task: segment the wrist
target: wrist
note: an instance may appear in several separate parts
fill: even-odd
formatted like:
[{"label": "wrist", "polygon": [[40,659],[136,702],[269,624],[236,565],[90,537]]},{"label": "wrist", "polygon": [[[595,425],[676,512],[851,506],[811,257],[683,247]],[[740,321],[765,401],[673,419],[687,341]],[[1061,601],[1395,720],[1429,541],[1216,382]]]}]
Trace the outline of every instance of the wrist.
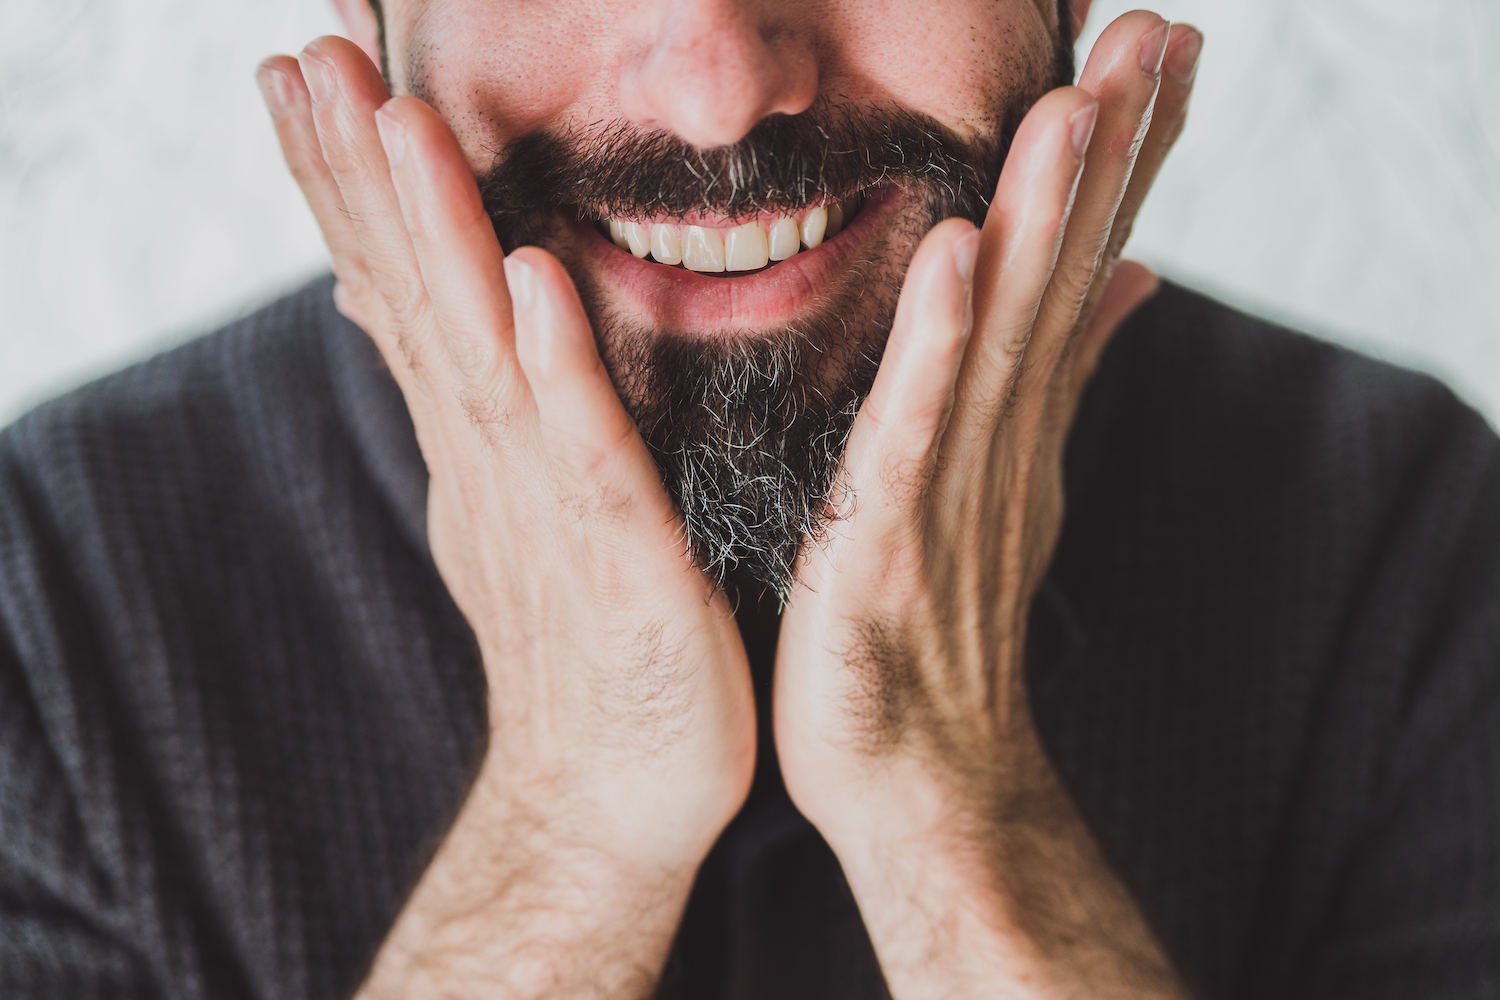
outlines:
[{"label": "wrist", "polygon": [[567,859],[564,870],[591,872],[596,878],[626,885],[685,879],[688,883],[739,805],[695,800],[649,771],[649,763],[625,780],[585,765],[540,770],[519,766],[515,756],[499,753],[491,746],[458,822],[463,823],[470,814],[492,832],[503,830],[509,846],[536,859]]},{"label": "wrist", "polygon": [[1026,922],[1027,902],[1004,872],[1003,836],[986,841],[971,831],[950,830],[900,838],[883,832],[846,840],[834,849],[874,945],[892,994],[911,1000],[1003,994],[1018,997],[1052,996],[1051,991],[1031,988],[1053,980],[1043,945]]},{"label": "wrist", "polygon": [[364,998],[486,994],[520,998],[575,995],[564,988],[585,984],[599,996],[642,997],[650,994],[689,895],[702,856],[684,853],[664,860],[625,841],[613,843],[583,827],[578,813],[539,812],[509,784],[491,778],[484,768],[455,823],[387,938],[360,996]]},{"label": "wrist", "polygon": [[934,738],[910,740],[880,756],[848,755],[835,766],[815,771],[825,780],[810,781],[808,773],[787,775],[794,801],[834,849],[861,855],[913,852],[964,855],[972,844],[992,843],[1011,824],[1031,824],[1059,794],[1066,796],[1027,718],[1011,720],[1002,738],[991,728],[989,738],[960,741]]},{"label": "wrist", "polygon": [[1010,983],[1015,997],[1091,996],[1130,981],[1142,987],[1141,995],[1180,996],[1176,975],[1123,883],[1111,869],[1055,773],[1044,759],[1014,766],[1016,773],[993,786],[998,794],[984,800],[904,787],[904,809],[893,796],[883,796],[880,812],[868,811],[859,822],[834,831],[829,840],[867,925],[894,995],[906,997],[992,995],[997,983]]}]

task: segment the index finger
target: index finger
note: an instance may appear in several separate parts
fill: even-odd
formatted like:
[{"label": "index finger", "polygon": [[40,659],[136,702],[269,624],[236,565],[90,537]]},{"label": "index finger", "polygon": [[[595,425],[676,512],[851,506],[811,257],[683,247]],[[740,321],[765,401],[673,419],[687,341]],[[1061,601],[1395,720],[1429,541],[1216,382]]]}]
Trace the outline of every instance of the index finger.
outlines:
[{"label": "index finger", "polygon": [[433,108],[413,97],[391,99],[374,116],[386,154],[401,211],[433,309],[450,354],[461,375],[471,383],[500,391],[520,376],[516,361],[512,304],[505,277],[503,252],[478,190],[476,180],[451,129]]},{"label": "index finger", "polygon": [[1143,144],[1150,128],[1160,85],[1162,61],[1170,38],[1171,23],[1148,11],[1135,11],[1117,18],[1101,35],[1078,83],[1100,101],[1100,118],[1090,146],[1055,273],[1038,316],[1037,329],[1043,339],[1032,345],[1027,358],[1028,377],[1017,393],[1038,405],[1042,402],[1040,386],[1050,380],[1058,359],[1090,303],[1102,265],[1108,261],[1109,244]]},{"label": "index finger", "polygon": [[312,116],[325,163],[335,180],[378,294],[388,308],[392,329],[381,333],[393,338],[403,363],[422,381],[436,331],[420,269],[398,205],[385,152],[375,127],[374,112],[390,98],[381,76],[362,50],[346,39],[326,35],[309,44],[298,58],[312,104]]}]

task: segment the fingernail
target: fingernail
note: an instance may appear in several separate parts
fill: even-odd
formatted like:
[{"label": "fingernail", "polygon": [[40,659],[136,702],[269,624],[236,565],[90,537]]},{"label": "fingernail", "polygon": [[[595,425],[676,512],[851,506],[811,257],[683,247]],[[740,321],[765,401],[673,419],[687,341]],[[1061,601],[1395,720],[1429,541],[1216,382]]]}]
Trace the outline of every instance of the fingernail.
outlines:
[{"label": "fingernail", "polygon": [[333,94],[334,84],[332,70],[326,63],[304,50],[299,59],[304,78],[313,104],[323,104]]},{"label": "fingernail", "polygon": [[1170,22],[1164,20],[1160,26],[1143,37],[1140,44],[1140,63],[1142,71],[1148,75],[1155,76],[1161,71],[1162,63],[1170,33]]},{"label": "fingernail", "polygon": [[1166,70],[1183,86],[1193,83],[1201,54],[1203,35],[1194,29],[1189,29],[1183,38],[1170,52],[1165,63]]},{"label": "fingernail", "polygon": [[383,106],[375,114],[377,130],[387,157],[388,163],[391,167],[399,166],[405,154],[407,139],[404,125]]},{"label": "fingernail", "polygon": [[514,312],[530,311],[536,299],[536,278],[534,269],[524,262],[512,256],[504,259],[505,274]]},{"label": "fingernail", "polygon": [[263,62],[257,72],[257,81],[268,109],[273,115],[279,113],[291,102],[291,89],[285,74]]},{"label": "fingernail", "polygon": [[1075,112],[1069,120],[1071,148],[1076,160],[1082,160],[1087,152],[1097,119],[1098,111],[1098,104],[1094,103]]},{"label": "fingernail", "polygon": [[955,268],[962,281],[966,283],[972,282],[976,263],[980,239],[980,230],[976,229],[954,241],[953,248],[953,259]]}]

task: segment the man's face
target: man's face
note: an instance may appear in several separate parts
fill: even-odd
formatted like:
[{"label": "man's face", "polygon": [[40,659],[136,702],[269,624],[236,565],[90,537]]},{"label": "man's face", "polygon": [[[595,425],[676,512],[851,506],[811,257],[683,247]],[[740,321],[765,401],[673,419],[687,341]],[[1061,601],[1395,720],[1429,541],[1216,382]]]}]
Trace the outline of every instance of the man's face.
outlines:
[{"label": "man's face", "polygon": [[557,255],[575,279],[615,384],[650,446],[683,514],[693,554],[714,578],[756,581],[785,593],[802,537],[820,531],[843,442],[860,399],[869,391],[910,257],[928,228],[951,214],[980,221],[1013,131],[1031,102],[1071,77],[1071,57],[1053,0],[412,0],[387,0],[383,14],[392,89],[426,99],[451,123],[474,170],[504,248],[536,243]]}]

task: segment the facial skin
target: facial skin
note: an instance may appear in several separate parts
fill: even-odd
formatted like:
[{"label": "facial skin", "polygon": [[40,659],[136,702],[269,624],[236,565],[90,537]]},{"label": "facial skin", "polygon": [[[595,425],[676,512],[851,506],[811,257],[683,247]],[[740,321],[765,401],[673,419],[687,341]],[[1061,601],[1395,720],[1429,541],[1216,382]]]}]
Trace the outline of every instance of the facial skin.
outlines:
[{"label": "facial skin", "polygon": [[[1062,452],[1078,399],[1114,329],[1157,287],[1150,270],[1119,260],[1134,217],[1184,122],[1202,35],[1142,10],[1121,16],[1101,33],[1077,86],[1056,87],[1033,104],[1016,131],[982,223],[949,217],[923,234],[959,166],[940,185],[897,174],[836,237],[756,274],[704,276],[639,259],[578,221],[577,200],[653,225],[700,202],[651,183],[600,184],[633,151],[674,148],[681,167],[795,121],[924,122],[931,152],[1000,147],[1009,99],[1042,88],[1058,12],[1017,0],[982,5],[676,0],[620,5],[472,2],[387,9],[393,83],[424,95],[392,97],[378,70],[376,17],[363,0],[342,0],[357,46],[334,36],[262,63],[259,79],[285,156],[329,244],[336,306],[371,336],[404,396],[429,473],[428,538],[436,569],[473,630],[488,680],[490,739],[467,800],[379,951],[360,996],[650,997],[701,862],[747,798],[758,746],[748,660],[728,593],[681,553],[691,516],[645,441],[650,407],[689,366],[677,355],[752,357],[796,328],[823,368],[786,367],[813,401],[884,341],[877,372],[842,445],[827,535],[801,547],[778,631],[771,709],[778,764],[791,800],[836,853],[894,997],[1183,997],[1172,965],[1071,801],[1030,720],[1024,673],[1028,612],[1063,524]],[[544,217],[502,212],[547,245],[503,251],[490,213],[518,188],[520,152],[600,131],[630,140],[584,163],[570,184],[531,185]],[[786,177],[785,134],[758,187],[735,175],[719,219],[689,215],[682,225],[741,223],[747,210],[805,210],[818,200]],[[743,443],[732,434],[695,433],[684,410],[663,421],[690,440]],[[803,400],[767,394],[762,414],[785,419]],[[555,143],[531,182],[571,158]],[[899,283],[899,300],[887,332],[878,314]]]},{"label": "facial skin", "polygon": [[[981,223],[1008,147],[1026,110],[1046,91],[1071,82],[1073,67],[1058,9],[1044,1],[952,3],[689,4],[560,2],[542,5],[397,0],[383,9],[384,64],[394,89],[423,98],[454,127],[505,249],[538,244],[562,260],[578,288],[606,365],[681,510],[695,560],[716,580],[768,585],[785,599],[803,540],[823,531],[838,462],[859,402],[870,391],[911,254],[931,226],[952,215]],[[727,271],[700,274],[690,249],[677,267],[655,261],[691,239],[690,223],[722,235],[749,222],[755,243],[780,222],[805,236],[786,259],[738,271],[731,236]],[[634,256],[605,238],[607,218],[639,223]],[[828,210],[837,213],[820,244],[816,231]],[[643,260],[648,231],[660,239],[653,257]]]}]

